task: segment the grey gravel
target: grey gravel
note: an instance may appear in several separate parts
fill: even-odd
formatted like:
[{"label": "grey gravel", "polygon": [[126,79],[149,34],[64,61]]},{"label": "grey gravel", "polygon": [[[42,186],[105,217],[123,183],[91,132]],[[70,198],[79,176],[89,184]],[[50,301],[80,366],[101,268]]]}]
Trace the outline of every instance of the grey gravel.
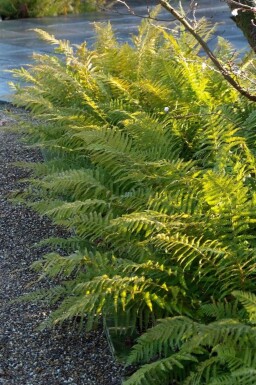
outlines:
[{"label": "grey gravel", "polygon": [[[24,112],[10,105],[0,104],[0,306],[0,385],[62,385],[66,384],[75,385],[120,385],[122,368],[114,359],[102,328],[86,333],[77,328],[64,325],[52,330],[36,331],[39,325],[49,313],[49,309],[37,304],[27,303],[10,303],[10,300],[30,291],[37,279],[37,275],[29,268],[31,263],[45,253],[45,249],[33,248],[34,244],[53,235],[59,235],[60,229],[54,227],[49,220],[40,217],[20,204],[15,205],[8,200],[8,195],[13,191],[22,187],[20,179],[28,176],[28,171],[13,166],[11,162],[24,161],[32,162],[41,160],[40,153],[36,150],[27,147],[19,141],[18,135],[9,129],[18,124],[17,119]],[[10,117],[8,110],[12,113]]]}]

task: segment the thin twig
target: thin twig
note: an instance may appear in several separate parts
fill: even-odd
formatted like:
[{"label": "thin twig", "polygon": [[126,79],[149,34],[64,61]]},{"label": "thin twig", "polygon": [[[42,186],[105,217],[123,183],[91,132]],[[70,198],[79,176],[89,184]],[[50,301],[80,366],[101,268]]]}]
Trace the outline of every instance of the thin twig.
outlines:
[{"label": "thin twig", "polygon": [[229,71],[223,66],[211,50],[207,44],[195,30],[185,17],[181,15],[178,11],[165,0],[159,0],[159,2],[162,6],[165,9],[176,18],[195,39],[196,39],[207,55],[228,83],[234,88],[242,95],[248,99],[252,101],[256,102],[256,95],[252,95],[252,94],[242,87],[240,85],[231,75]]},{"label": "thin twig", "polygon": [[[128,5],[126,1],[121,0],[117,0],[113,3],[115,4],[119,4],[124,5],[128,12],[126,13],[117,9],[111,8],[111,15],[113,12],[115,13],[122,16],[127,16],[132,15],[142,19],[154,20],[155,21],[166,22],[167,20],[165,19],[160,18],[152,17],[150,13],[150,7],[148,3],[148,1],[146,1],[147,3],[146,8],[147,6],[147,14],[145,15],[141,15],[137,13]],[[108,6],[107,8],[103,6],[101,9],[108,12],[109,8]],[[168,20],[169,22],[175,21],[177,19],[171,19],[173,20]]]},{"label": "thin twig", "polygon": [[256,13],[256,7],[249,6],[249,5],[238,2],[234,0],[226,0],[228,4],[233,5],[235,5],[239,7],[239,9],[244,10],[250,11]]}]

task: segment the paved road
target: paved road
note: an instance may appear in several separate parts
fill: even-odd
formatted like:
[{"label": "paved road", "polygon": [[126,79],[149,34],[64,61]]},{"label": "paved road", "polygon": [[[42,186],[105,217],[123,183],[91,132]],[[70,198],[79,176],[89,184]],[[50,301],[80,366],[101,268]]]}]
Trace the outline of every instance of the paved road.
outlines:
[{"label": "paved road", "polygon": [[[5,71],[25,65],[31,62],[31,56],[33,52],[49,52],[52,48],[48,46],[38,38],[33,29],[40,28],[45,30],[59,38],[67,39],[76,44],[80,43],[86,40],[90,46],[93,41],[93,22],[110,20],[120,40],[127,40],[134,33],[141,19],[137,17],[127,14],[126,9],[121,7],[118,13],[111,11],[111,13],[93,13],[82,16],[73,16],[52,18],[34,19],[27,19],[11,21],[4,21],[0,23],[0,100],[10,100],[11,90],[7,83],[12,81],[12,75]],[[229,17],[230,13],[226,4],[220,0],[198,0],[199,5],[197,13],[198,17],[205,15],[210,18],[214,23],[216,21],[221,23],[218,28],[218,33],[229,39],[238,49],[244,48],[246,43],[241,34]],[[145,0],[139,0],[132,2],[136,5],[132,6],[136,13],[142,15],[145,10]],[[169,18],[169,15],[164,16]]]}]

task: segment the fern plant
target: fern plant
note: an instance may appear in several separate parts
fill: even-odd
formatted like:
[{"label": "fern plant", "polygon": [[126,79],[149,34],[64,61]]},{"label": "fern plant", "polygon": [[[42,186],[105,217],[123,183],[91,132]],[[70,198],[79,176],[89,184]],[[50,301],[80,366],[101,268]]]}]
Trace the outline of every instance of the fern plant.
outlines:
[{"label": "fern plant", "polygon": [[12,19],[28,17],[35,17],[52,16],[89,11],[95,10],[99,6],[104,4],[104,0],[86,0],[81,2],[80,0],[57,0],[53,1],[47,0],[1,0],[0,9],[0,15],[4,18],[8,18]]},{"label": "fern plant", "polygon": [[[30,85],[14,85],[16,92],[13,102],[30,110],[37,119],[37,124],[26,128],[27,136],[31,143],[42,147],[46,162],[33,167],[35,175],[22,198],[35,210],[52,218],[53,222],[70,230],[70,240],[52,239],[51,243],[66,247],[66,257],[53,252],[35,265],[42,274],[57,278],[61,285],[31,297],[61,304],[44,324],[48,325],[72,317],[87,317],[89,328],[101,316],[112,318],[118,328],[125,328],[126,332],[142,331],[155,324],[160,317],[167,328],[181,326],[179,339],[174,343],[174,351],[169,360],[170,345],[166,347],[166,357],[159,363],[154,364],[160,378],[168,378],[171,367],[175,367],[177,382],[187,375],[186,362],[197,369],[198,355],[209,356],[204,338],[209,335],[209,349],[215,349],[215,326],[207,323],[207,317],[200,316],[200,309],[213,298],[229,301],[231,292],[235,290],[255,292],[255,175],[255,113],[252,103],[245,100],[231,87],[200,53],[197,43],[181,29],[171,34],[160,26],[143,21],[132,45],[119,43],[115,38],[110,25],[96,25],[97,40],[93,50],[88,50],[85,43],[77,48],[42,31],[37,31],[47,42],[56,46],[56,55],[34,55],[34,65],[29,69],[14,70],[14,76]],[[223,327],[228,339],[229,331],[240,334],[240,323],[218,320],[216,329]],[[218,365],[209,364],[209,374],[203,374],[208,364],[202,370],[203,382],[216,369],[216,376],[222,375]],[[241,65],[249,74],[254,72],[254,59],[243,59]],[[198,25],[202,33],[211,37],[212,28],[202,20]],[[221,40],[217,49],[228,57],[231,53],[229,46]],[[176,349],[187,340],[186,347],[192,340],[196,350]],[[202,336],[202,343],[192,337],[196,329]],[[154,359],[155,352],[142,358]],[[218,334],[220,342],[224,334]]]},{"label": "fern plant", "polygon": [[255,328],[256,296],[249,293],[236,291],[232,294],[244,305],[244,309],[238,307],[238,303],[218,302],[202,306],[200,314],[214,321],[207,324],[190,319],[183,316],[163,319],[154,327],[140,337],[129,357],[128,364],[151,361],[150,363],[144,365],[124,383],[125,385],[160,384],[169,384],[173,381],[187,385],[231,385],[254,384],[256,380],[256,332]]}]

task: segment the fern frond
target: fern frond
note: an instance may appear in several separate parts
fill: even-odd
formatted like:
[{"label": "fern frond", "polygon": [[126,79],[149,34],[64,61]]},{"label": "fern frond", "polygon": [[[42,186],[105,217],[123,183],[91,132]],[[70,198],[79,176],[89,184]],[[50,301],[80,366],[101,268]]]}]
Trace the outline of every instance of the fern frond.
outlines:
[{"label": "fern frond", "polygon": [[251,385],[255,384],[256,378],[256,370],[252,368],[245,368],[232,372],[232,374],[228,376],[229,375],[223,375],[218,378],[218,377],[213,380],[208,384],[211,385]]},{"label": "fern frond", "polygon": [[73,56],[73,49],[69,42],[70,41],[56,39],[54,35],[52,35],[45,31],[41,29],[35,28],[33,31],[37,33],[40,37],[43,40],[52,45],[57,45],[58,47],[56,51],[57,52],[62,53],[68,56]]},{"label": "fern frond", "polygon": [[144,365],[133,375],[129,379],[124,382],[124,385],[160,385],[162,384],[169,385],[171,380],[178,379],[172,372],[177,371],[177,368],[184,370],[184,361],[185,363],[189,362],[191,366],[197,361],[195,357],[187,353],[176,353],[171,356],[161,359],[156,362]]},{"label": "fern frond", "polygon": [[172,318],[166,318],[162,320],[159,320],[158,324],[141,336],[138,340],[137,344],[133,348],[127,362],[128,365],[139,362],[144,361],[148,361],[154,357],[157,356],[167,355],[171,349],[174,350],[179,347],[188,339],[195,333],[197,328],[195,323],[188,318],[184,317],[176,317]]},{"label": "fern frond", "polygon": [[247,312],[248,312],[250,321],[255,324],[256,320],[256,296],[254,293],[238,291],[237,290],[232,293],[239,302],[241,302]]},{"label": "fern frond", "polygon": [[224,301],[220,302],[215,301],[211,304],[205,304],[201,306],[200,311],[201,312],[208,317],[215,318],[216,320],[236,318],[239,317],[238,303],[237,301],[233,303],[233,302]]}]

